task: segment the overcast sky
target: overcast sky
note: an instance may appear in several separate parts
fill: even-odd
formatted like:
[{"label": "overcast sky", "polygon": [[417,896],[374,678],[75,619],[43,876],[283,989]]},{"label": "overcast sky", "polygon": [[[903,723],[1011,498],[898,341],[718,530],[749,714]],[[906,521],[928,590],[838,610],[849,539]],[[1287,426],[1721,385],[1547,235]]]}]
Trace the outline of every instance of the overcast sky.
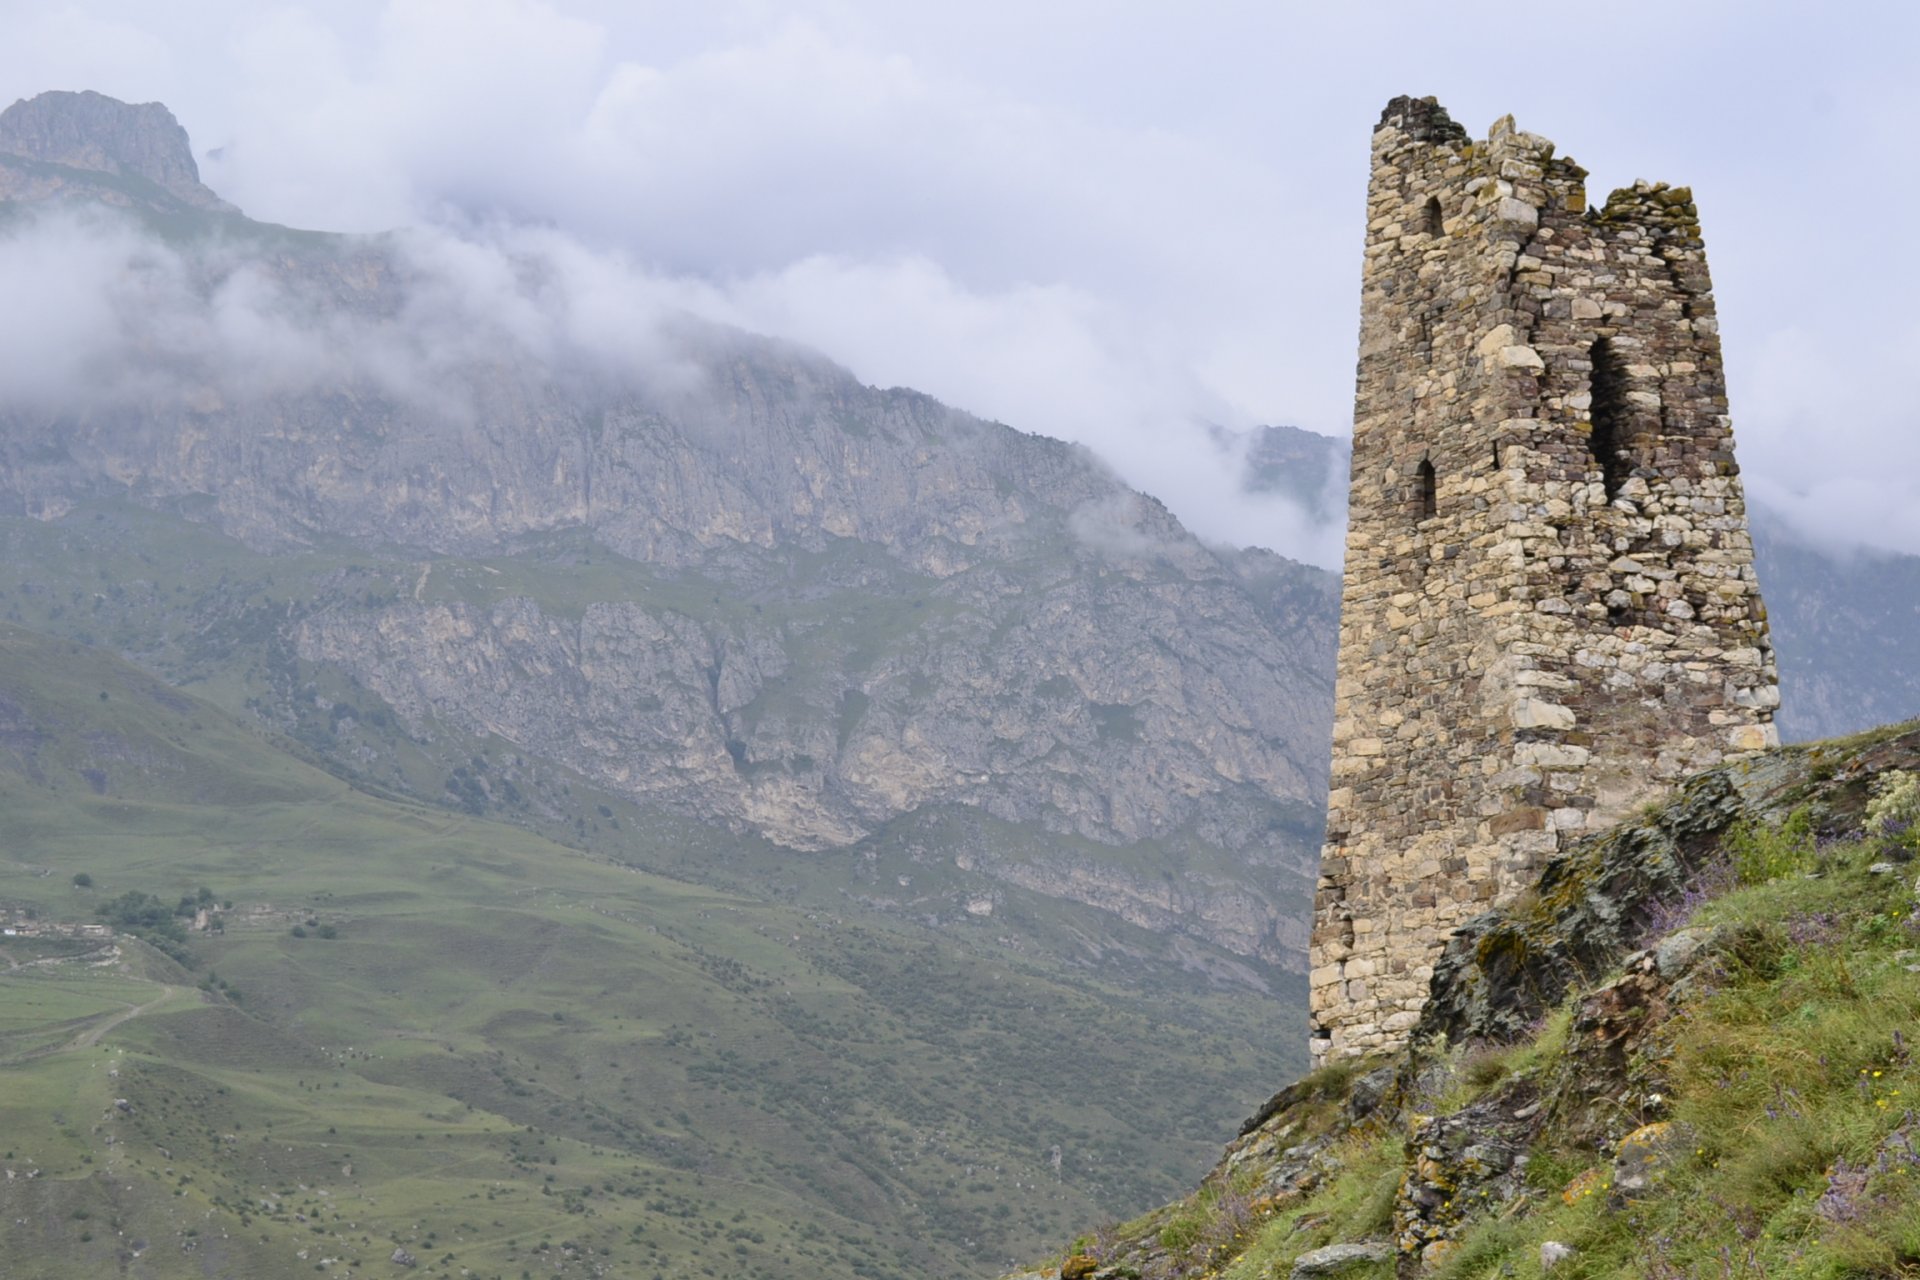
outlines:
[{"label": "overcast sky", "polygon": [[168,103],[192,134],[207,182],[256,218],[335,230],[532,223],[685,288],[718,317],[813,344],[873,383],[911,385],[981,415],[1089,443],[1209,538],[1265,544],[1328,563],[1335,540],[1307,535],[1285,510],[1234,494],[1231,460],[1212,455],[1191,423],[1290,423],[1334,435],[1349,430],[1368,134],[1391,95],[1433,93],[1476,135],[1507,111],[1591,169],[1591,197],[1640,177],[1692,184],[1702,213],[1721,311],[1737,437],[1750,491],[1824,536],[1920,551],[1920,333],[1912,229],[1920,203],[1910,85],[1920,46],[1914,6],[1609,0],[1599,5],[1178,3],[847,0],[837,3],[467,0],[0,3],[0,102],[58,87]]}]

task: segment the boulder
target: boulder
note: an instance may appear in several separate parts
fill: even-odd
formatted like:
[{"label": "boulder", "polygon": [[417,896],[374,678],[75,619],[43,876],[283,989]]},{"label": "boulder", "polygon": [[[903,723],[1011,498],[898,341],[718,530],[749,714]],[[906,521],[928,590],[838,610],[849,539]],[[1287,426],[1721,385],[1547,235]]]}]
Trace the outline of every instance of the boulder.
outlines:
[{"label": "boulder", "polygon": [[1290,1280],[1318,1280],[1325,1277],[1337,1277],[1355,1274],[1366,1268],[1391,1260],[1394,1256],[1394,1248],[1389,1242],[1369,1242],[1332,1244],[1297,1257],[1290,1274]]},{"label": "boulder", "polygon": [[1394,1207],[1394,1228],[1399,1250],[1431,1263],[1440,1256],[1429,1252],[1430,1246],[1452,1242],[1463,1223],[1471,1216],[1506,1204],[1523,1191],[1527,1144],[1533,1131],[1531,1120],[1516,1120],[1515,1112],[1529,1109],[1518,1105],[1526,1095],[1503,1094],[1474,1104],[1452,1115],[1418,1120],[1409,1145],[1412,1162],[1403,1176]]},{"label": "boulder", "polygon": [[1695,927],[1679,930],[1660,941],[1654,949],[1654,966],[1660,977],[1671,984],[1686,973],[1715,939],[1715,930]]},{"label": "boulder", "polygon": [[1648,1194],[1675,1160],[1687,1135],[1675,1124],[1663,1121],[1643,1126],[1624,1137],[1617,1146],[1614,1159],[1610,1202],[1616,1209]]}]

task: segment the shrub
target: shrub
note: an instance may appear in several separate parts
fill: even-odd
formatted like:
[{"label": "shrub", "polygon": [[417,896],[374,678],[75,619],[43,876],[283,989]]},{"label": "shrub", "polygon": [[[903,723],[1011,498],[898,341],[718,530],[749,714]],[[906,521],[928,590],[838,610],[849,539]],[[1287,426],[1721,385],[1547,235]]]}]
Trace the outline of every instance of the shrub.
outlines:
[{"label": "shrub", "polygon": [[1774,828],[1744,822],[1729,832],[1725,844],[1739,883],[1753,885],[1804,872],[1812,867],[1815,845],[1810,812],[1800,807]]},{"label": "shrub", "polygon": [[93,879],[89,873],[85,872],[78,872],[72,878],[72,883],[75,887],[84,888],[91,888],[94,883]]},{"label": "shrub", "polygon": [[1905,770],[1892,770],[1876,779],[1873,786],[1874,794],[1866,809],[1867,833],[1888,845],[1912,852],[1920,849],[1920,783],[1920,778]]}]

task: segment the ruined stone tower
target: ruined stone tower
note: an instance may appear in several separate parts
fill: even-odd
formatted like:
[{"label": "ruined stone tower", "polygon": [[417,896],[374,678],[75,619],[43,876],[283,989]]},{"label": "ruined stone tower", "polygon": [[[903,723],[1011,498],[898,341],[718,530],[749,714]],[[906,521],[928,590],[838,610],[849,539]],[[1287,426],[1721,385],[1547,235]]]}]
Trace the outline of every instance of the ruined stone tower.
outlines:
[{"label": "ruined stone tower", "polygon": [[1695,206],[1688,189],[1637,183],[1590,210],[1580,167],[1505,118],[1474,142],[1433,99],[1390,102],[1373,137],[1330,805],[1312,943],[1313,1048],[1316,1061],[1398,1045],[1417,1020],[1438,948],[1463,920],[1527,888],[1560,842],[1611,823],[1685,774],[1775,743],[1776,669],[1757,583],[1733,445],[1713,299]]}]

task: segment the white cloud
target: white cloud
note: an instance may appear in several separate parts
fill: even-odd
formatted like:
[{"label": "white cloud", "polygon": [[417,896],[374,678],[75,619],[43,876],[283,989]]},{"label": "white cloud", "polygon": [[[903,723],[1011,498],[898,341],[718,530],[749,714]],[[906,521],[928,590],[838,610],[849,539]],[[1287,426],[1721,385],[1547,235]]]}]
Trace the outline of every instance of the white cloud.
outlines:
[{"label": "white cloud", "polygon": [[1920,366],[1920,326],[1909,320],[1864,332],[1836,317],[1831,329],[1791,324],[1762,332],[1734,369],[1736,436],[1749,495],[1778,514],[1803,535],[1834,549],[1852,544],[1920,553],[1920,430],[1920,415],[1910,398],[1888,399],[1896,383]]},{"label": "white cloud", "polygon": [[[1920,542],[1898,512],[1920,504],[1920,470],[1903,463],[1915,415],[1900,383],[1903,348],[1806,357],[1808,326],[1842,345],[1900,326],[1916,269],[1835,210],[1842,191],[1862,209],[1912,208],[1920,178],[1886,158],[1899,153],[1914,15],[1864,4],[1811,24],[1789,7],[1621,0],[1608,24],[1543,11],[1511,35],[1424,4],[1310,9],[1225,3],[882,5],[869,0],[719,0],[695,7],[658,0],[339,0],[324,7],[209,0],[161,19],[136,0],[0,13],[0,83],[30,94],[54,74],[125,97],[166,99],[218,161],[207,164],[210,183],[258,217],[335,228],[434,225],[489,229],[502,219],[552,230],[549,253],[578,261],[575,312],[654,306],[659,296],[821,348],[872,382],[918,386],[964,408],[1093,446],[1207,537],[1262,543],[1330,562],[1338,547],[1283,508],[1248,500],[1192,421],[1287,422],[1338,435],[1348,422],[1367,127],[1392,93],[1435,90],[1471,129],[1510,109],[1596,168],[1594,195],[1641,174],[1694,183],[1718,275],[1744,469],[1757,492],[1785,498],[1834,535]],[[1515,78],[1502,69],[1543,49],[1566,61],[1565,75]],[[614,295],[639,279],[651,293],[643,305]],[[1885,495],[1865,505],[1847,482]]]}]

